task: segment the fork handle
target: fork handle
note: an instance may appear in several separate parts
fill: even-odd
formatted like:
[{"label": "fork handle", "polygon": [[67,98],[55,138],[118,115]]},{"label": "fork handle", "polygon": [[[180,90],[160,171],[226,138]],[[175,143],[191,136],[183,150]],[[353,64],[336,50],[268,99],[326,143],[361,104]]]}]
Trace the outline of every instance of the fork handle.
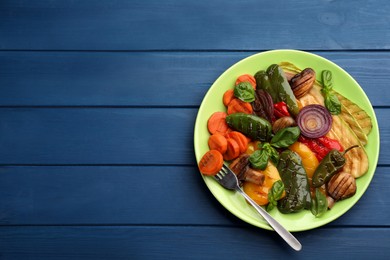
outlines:
[{"label": "fork handle", "polygon": [[269,216],[268,212],[261,207],[256,203],[239,187],[237,187],[237,191],[245,197],[246,199],[257,211],[268,223],[292,248],[297,251],[300,251],[302,248],[302,246],[298,240],[287,230],[270,215]]}]

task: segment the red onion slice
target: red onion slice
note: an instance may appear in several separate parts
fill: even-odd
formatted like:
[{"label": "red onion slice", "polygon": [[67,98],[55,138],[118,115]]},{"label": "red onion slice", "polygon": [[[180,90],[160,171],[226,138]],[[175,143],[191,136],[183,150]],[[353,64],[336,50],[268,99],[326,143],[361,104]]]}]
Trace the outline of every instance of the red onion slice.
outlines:
[{"label": "red onion slice", "polygon": [[311,104],[313,105],[308,105],[302,108],[297,116],[296,120],[299,127],[303,136],[310,138],[318,138],[323,136],[327,134],[331,128],[333,119],[331,115],[327,109],[323,106],[315,104]]}]

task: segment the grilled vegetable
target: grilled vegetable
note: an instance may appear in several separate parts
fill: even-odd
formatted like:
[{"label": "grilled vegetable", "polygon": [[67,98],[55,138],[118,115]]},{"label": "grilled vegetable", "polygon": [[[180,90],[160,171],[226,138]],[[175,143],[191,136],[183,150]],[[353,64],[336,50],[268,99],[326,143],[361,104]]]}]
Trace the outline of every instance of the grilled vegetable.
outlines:
[{"label": "grilled vegetable", "polygon": [[274,107],[272,98],[270,94],[266,91],[262,89],[257,89],[255,92],[255,100],[251,103],[253,110],[254,114],[267,120],[270,122],[274,121]]},{"label": "grilled vegetable", "polygon": [[311,203],[311,197],[310,193],[309,182],[304,168],[303,168],[301,159],[298,154],[290,150],[286,150],[281,153],[279,161],[277,168],[285,187],[286,195],[284,198],[280,200],[277,206],[280,212],[284,213],[288,213],[297,212],[303,209],[310,209]]},{"label": "grilled vegetable", "polygon": [[241,154],[238,158],[233,161],[230,165],[231,170],[235,173],[240,181],[245,181],[253,183],[257,185],[262,185],[264,181],[265,177],[264,173],[262,171],[258,171],[249,167],[249,155],[247,154]]},{"label": "grilled vegetable", "polygon": [[258,91],[260,89],[261,89],[269,93],[271,96],[274,103],[279,102],[279,98],[278,89],[272,87],[271,82],[268,75],[266,71],[262,70],[260,70],[254,75],[256,82]]},{"label": "grilled vegetable", "polygon": [[356,185],[356,181],[354,177],[350,174],[342,171],[333,176],[329,181],[326,186],[327,186],[327,191],[332,198],[336,201],[341,200],[348,198],[352,196],[356,193],[357,188]]},{"label": "grilled vegetable", "polygon": [[295,152],[300,156],[302,160],[302,164],[305,169],[307,175],[309,179],[310,180],[311,180],[316,168],[318,167],[319,163],[319,162],[313,151],[306,145],[303,143],[299,142],[295,142],[294,144],[289,147],[289,149]]},{"label": "grilled vegetable", "polygon": [[346,161],[344,157],[345,153],[346,153],[352,149],[358,147],[357,145],[348,148],[342,153],[341,153],[337,150],[331,150],[323,159],[315,171],[312,179],[312,183],[313,187],[319,187],[328,182],[336,173],[340,171],[345,164]]},{"label": "grilled vegetable", "polygon": [[283,116],[275,121],[272,126],[273,128],[273,132],[276,133],[282,129],[283,129],[287,127],[296,126],[296,122],[295,121],[292,117],[288,116]]},{"label": "grilled vegetable", "polygon": [[253,110],[251,104],[247,102],[245,102],[235,97],[229,102],[227,109],[227,114],[241,113],[252,114]]},{"label": "grilled vegetable", "polygon": [[311,104],[313,105],[308,105],[301,109],[296,119],[298,125],[301,130],[302,135],[311,138],[318,138],[328,133],[332,126],[332,116],[325,107],[315,104]]},{"label": "grilled vegetable", "polygon": [[223,157],[221,153],[219,151],[215,150],[209,150],[204,154],[199,162],[198,166],[201,173],[205,175],[211,176],[215,175],[221,170],[223,163]]},{"label": "grilled vegetable", "polygon": [[347,111],[343,105],[342,107],[340,115],[340,116],[349,126],[354,132],[362,144],[362,145],[366,145],[368,140],[368,138],[366,134],[365,134],[363,130],[354,117],[350,114],[348,110]]},{"label": "grilled vegetable", "polygon": [[212,134],[218,133],[222,134],[226,133],[228,129],[228,125],[226,123],[226,118],[227,114],[224,112],[219,112],[219,111],[213,113],[208,120],[207,125],[207,127],[211,135]]},{"label": "grilled vegetable", "polygon": [[242,133],[253,140],[266,141],[270,139],[272,132],[272,127],[270,123],[266,120],[260,117],[243,113],[234,113],[236,114],[231,114],[226,117],[226,121],[229,127]]},{"label": "grilled vegetable", "polygon": [[279,97],[277,102],[274,99],[274,103],[281,101],[284,101],[287,105],[288,108],[291,115],[295,116],[298,114],[299,110],[296,100],[296,99],[288,81],[284,73],[283,69],[276,64],[272,64],[274,65],[269,66],[267,70],[267,73],[270,79],[271,84],[273,89],[277,90],[278,92],[278,97]]},{"label": "grilled vegetable", "polygon": [[290,116],[290,114],[288,110],[288,108],[285,102],[282,101],[275,104],[274,105],[274,115],[278,118],[280,118],[286,116]]},{"label": "grilled vegetable", "polygon": [[255,184],[247,181],[243,183],[243,186],[244,192],[248,194],[256,203],[260,205],[264,205],[268,204],[268,194],[272,187],[274,183],[280,179],[279,173],[277,169],[272,163],[268,163],[268,164],[265,170],[261,172],[265,175],[264,182],[260,185]]},{"label": "grilled vegetable", "polygon": [[[362,109],[356,104],[340,94],[336,92],[334,92],[338,97],[342,105],[342,113],[341,115],[343,119],[347,122],[359,138],[361,140],[362,140],[360,134],[359,135],[360,130],[360,128],[363,133],[363,134],[368,135],[370,132],[372,128],[372,124],[370,116]],[[358,128],[348,122],[344,115],[347,114],[351,115],[354,120],[358,126]],[[367,139],[367,137],[364,138]],[[364,143],[364,141],[361,142]]]},{"label": "grilled vegetable", "polygon": [[299,98],[303,96],[310,91],[311,87],[312,88],[316,78],[316,74],[314,70],[310,68],[305,68],[304,70],[299,73],[294,75],[290,80],[290,85],[296,98]]}]

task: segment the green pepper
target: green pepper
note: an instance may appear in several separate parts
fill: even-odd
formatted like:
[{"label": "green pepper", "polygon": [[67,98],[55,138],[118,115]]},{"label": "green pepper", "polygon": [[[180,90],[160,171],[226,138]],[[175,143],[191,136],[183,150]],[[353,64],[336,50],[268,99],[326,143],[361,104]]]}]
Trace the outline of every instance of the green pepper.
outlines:
[{"label": "green pepper", "polygon": [[331,178],[333,176],[344,166],[346,161],[344,157],[345,153],[352,149],[359,146],[355,145],[355,146],[350,147],[342,153],[339,151],[335,149],[330,150],[327,155],[323,158],[313,174],[312,183],[313,187],[319,187],[328,182]]},{"label": "green pepper", "polygon": [[311,199],[309,182],[307,176],[306,172],[302,165],[302,160],[298,154],[290,150],[284,150],[280,155],[279,162],[277,166],[280,175],[285,187],[286,196],[280,200],[277,206],[280,212],[284,213],[288,213],[297,212],[303,209],[310,209],[311,205]]},{"label": "green pepper", "polygon": [[269,66],[267,70],[267,73],[269,77],[272,87],[278,93],[278,97],[279,97],[277,102],[273,102],[276,103],[280,101],[284,101],[286,104],[288,108],[291,115],[295,116],[298,114],[299,110],[296,99],[289,83],[282,68],[278,65],[276,64],[272,64],[274,65]]},{"label": "green pepper", "polygon": [[272,127],[270,123],[266,120],[260,117],[253,115],[242,113],[235,113],[227,116],[226,119],[227,124],[232,128],[242,133],[250,138],[254,140],[265,141],[269,140],[272,135]]},{"label": "green pepper", "polygon": [[262,70],[259,70],[254,76],[254,77],[256,81],[257,89],[262,89],[269,93],[271,96],[274,103],[280,102],[279,101],[279,96],[278,89],[273,88],[270,81],[269,77],[266,71]]}]

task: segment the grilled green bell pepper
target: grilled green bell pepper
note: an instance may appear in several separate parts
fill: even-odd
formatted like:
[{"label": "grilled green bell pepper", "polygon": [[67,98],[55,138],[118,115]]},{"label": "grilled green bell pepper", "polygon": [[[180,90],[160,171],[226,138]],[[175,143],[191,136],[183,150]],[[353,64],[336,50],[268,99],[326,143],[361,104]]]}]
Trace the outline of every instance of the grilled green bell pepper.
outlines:
[{"label": "grilled green bell pepper", "polygon": [[312,183],[313,187],[319,187],[326,183],[345,165],[346,161],[344,157],[345,153],[354,148],[358,147],[358,145],[355,145],[350,147],[343,152],[342,153],[335,149],[333,149],[323,158],[313,174]]},{"label": "grilled green bell pepper", "polygon": [[257,89],[262,89],[270,94],[274,103],[280,102],[279,101],[279,96],[278,89],[272,87],[269,77],[266,71],[262,70],[259,70],[254,76],[254,77],[256,81]]},{"label": "grilled green bell pepper", "polygon": [[252,139],[252,140],[267,141],[271,138],[272,134],[272,127],[270,123],[266,120],[260,117],[253,115],[242,113],[235,113],[227,116],[226,119],[227,124],[232,128],[242,133]]},{"label": "grilled green bell pepper", "polygon": [[285,187],[286,196],[279,201],[277,206],[280,212],[285,213],[290,213],[297,212],[303,209],[310,209],[311,205],[311,199],[309,182],[307,176],[306,172],[302,165],[302,161],[299,155],[294,152],[290,150],[284,150],[280,155],[279,162],[277,166],[280,175]]},{"label": "grilled green bell pepper", "polygon": [[269,77],[272,87],[278,94],[278,99],[279,101],[273,103],[276,103],[280,101],[284,101],[287,105],[289,111],[291,115],[295,116],[298,114],[299,110],[296,99],[291,88],[289,83],[282,68],[278,65],[276,64],[272,64],[274,65],[269,66],[267,70],[267,73]]}]

